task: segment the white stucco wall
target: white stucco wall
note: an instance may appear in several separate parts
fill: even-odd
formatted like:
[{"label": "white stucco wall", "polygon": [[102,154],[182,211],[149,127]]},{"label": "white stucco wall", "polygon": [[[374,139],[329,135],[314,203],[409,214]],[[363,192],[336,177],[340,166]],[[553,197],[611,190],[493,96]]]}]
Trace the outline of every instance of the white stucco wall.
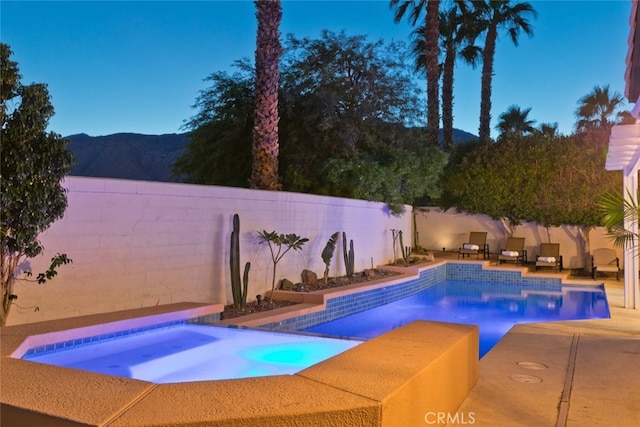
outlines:
[{"label": "white stucco wall", "polygon": [[[456,251],[468,240],[470,231],[487,231],[487,241],[493,254],[503,248],[507,237],[505,229],[500,222],[485,215],[471,215],[464,213],[458,213],[453,209],[444,211],[436,207],[417,208],[416,225],[419,235],[420,245],[426,249]],[[584,268],[583,256],[584,250],[581,245],[577,228],[571,226],[551,227],[547,235],[547,229],[535,223],[524,223],[517,227],[514,236],[525,238],[525,248],[528,252],[529,261],[534,261],[541,243],[559,243],[565,268],[575,269]],[[604,228],[600,227],[590,231],[590,249],[613,246]],[[623,257],[621,249],[616,247],[622,268]]]},{"label": "white stucco wall", "polygon": [[[296,234],[310,239],[301,250],[288,253],[277,266],[277,280],[284,278],[299,282],[301,270],[310,269],[322,276],[325,267],[320,255],[331,233],[345,230],[348,238],[354,241],[356,271],[390,262],[393,257],[391,229],[403,230],[406,246],[411,242],[411,207],[403,217],[390,216],[385,204],[349,199],[282,192],[274,192],[222,187],[77,177],[70,177],[65,181],[69,204],[64,217],[52,225],[41,237],[46,253],[29,262],[35,274],[44,271],[53,255],[62,251],[73,259],[73,264],[61,267],[55,279],[43,285],[19,281],[14,292],[18,295],[8,320],[9,325],[184,301],[232,303],[229,274],[229,248],[233,213],[239,213],[241,226],[240,248],[242,269],[246,262],[251,262],[249,301],[271,289],[272,264],[268,246],[258,242],[256,233],[262,230]],[[329,272],[333,276],[344,275],[341,237]]]}]

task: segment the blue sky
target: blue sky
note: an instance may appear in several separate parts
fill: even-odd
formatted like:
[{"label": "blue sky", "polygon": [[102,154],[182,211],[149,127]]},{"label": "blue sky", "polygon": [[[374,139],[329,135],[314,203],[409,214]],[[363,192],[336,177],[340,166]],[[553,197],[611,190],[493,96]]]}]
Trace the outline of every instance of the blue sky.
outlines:
[{"label": "blue sky", "polygon": [[[228,70],[236,59],[254,57],[256,24],[254,3],[247,0],[223,1],[101,1],[1,1],[0,34],[2,42],[10,45],[19,64],[24,83],[47,82],[56,113],[48,128],[65,136],[82,132],[94,136],[123,132],[157,134],[181,132],[182,123],[194,114],[193,105],[199,91],[208,86],[203,80],[214,71]],[[571,133],[578,99],[592,90],[595,85],[610,85],[612,90],[624,93],[624,78],[631,0],[605,0],[601,1],[531,1],[538,14],[533,39],[522,35],[516,48],[506,36],[500,37],[497,47],[493,88],[492,129],[496,124],[499,114],[513,104],[532,109],[529,117],[538,122],[558,122],[561,133]],[[282,34],[292,33],[298,37],[318,37],[324,28],[334,31],[345,30],[348,35],[367,34],[370,40],[409,41],[410,28],[407,23],[395,24],[387,1],[299,1],[283,1]],[[480,69],[459,64],[455,78],[454,127],[477,134],[480,97]]]}]

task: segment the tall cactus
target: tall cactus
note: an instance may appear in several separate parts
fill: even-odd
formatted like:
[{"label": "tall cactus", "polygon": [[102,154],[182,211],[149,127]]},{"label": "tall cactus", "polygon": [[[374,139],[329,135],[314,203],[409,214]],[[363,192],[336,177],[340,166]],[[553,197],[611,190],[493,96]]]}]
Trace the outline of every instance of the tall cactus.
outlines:
[{"label": "tall cactus", "polygon": [[239,215],[234,213],[233,222],[233,230],[231,234],[230,268],[232,295],[233,295],[234,307],[237,309],[243,309],[246,307],[246,303],[248,288],[248,279],[250,267],[250,263],[248,261],[245,265],[242,286],[240,280],[240,253],[239,244],[240,224]]},{"label": "tall cactus", "polygon": [[403,243],[403,234],[401,230],[398,232],[399,238],[399,242],[403,259],[406,265],[407,264],[408,264],[410,260],[410,256],[412,251],[410,246],[405,247]]},{"label": "tall cactus", "polygon": [[343,246],[342,244],[343,252],[343,257],[346,270],[346,275],[349,277],[353,276],[354,272],[354,249],[353,240],[350,240],[350,247],[347,253],[347,247],[346,243],[347,241],[346,236],[346,232],[342,232],[343,242]]}]

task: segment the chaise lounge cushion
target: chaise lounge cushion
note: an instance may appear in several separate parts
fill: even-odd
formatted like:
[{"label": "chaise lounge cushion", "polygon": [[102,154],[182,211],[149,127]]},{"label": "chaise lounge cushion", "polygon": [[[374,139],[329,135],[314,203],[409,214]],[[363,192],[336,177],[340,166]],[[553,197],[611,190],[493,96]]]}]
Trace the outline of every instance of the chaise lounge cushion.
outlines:
[{"label": "chaise lounge cushion", "polygon": [[512,257],[517,257],[519,256],[519,252],[517,251],[513,251],[503,250],[501,253],[502,255]]}]

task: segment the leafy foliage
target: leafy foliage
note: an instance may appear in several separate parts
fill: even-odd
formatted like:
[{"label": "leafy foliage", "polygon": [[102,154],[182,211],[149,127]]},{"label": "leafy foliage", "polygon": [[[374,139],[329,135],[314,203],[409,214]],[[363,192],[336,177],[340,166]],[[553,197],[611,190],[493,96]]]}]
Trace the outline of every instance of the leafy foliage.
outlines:
[{"label": "leafy foliage", "polygon": [[190,142],[184,153],[173,165],[173,173],[175,177],[196,184],[213,184],[238,187],[248,187],[251,173],[252,157],[251,153],[254,106],[253,94],[255,73],[251,64],[246,60],[235,62],[235,72],[231,75],[225,72],[215,72],[204,80],[211,82],[212,86],[200,94],[194,106],[199,112],[185,123],[184,127],[190,130]]},{"label": "leafy foliage", "polygon": [[[67,205],[66,193],[60,182],[70,171],[74,161],[72,153],[66,148],[68,142],[55,133],[46,131],[48,121],[54,114],[46,84],[21,85],[18,64],[10,59],[12,52],[8,45],[0,43],[0,54],[2,74],[2,84],[0,114],[1,121],[0,186],[2,190],[2,203],[0,231],[0,242],[3,298],[2,325],[6,320],[13,297],[13,289],[16,269],[25,257],[35,257],[44,250],[37,236],[44,231],[56,220],[62,217]],[[38,275],[38,282],[42,283],[55,276],[58,267],[71,261],[64,254],[57,254],[47,272]]]},{"label": "leafy foliage", "polygon": [[515,227],[523,221],[534,221],[546,226],[572,225],[577,227],[585,262],[589,251],[589,230],[601,224],[602,215],[598,208],[598,201],[604,195],[620,186],[621,179],[619,171],[612,172],[604,170],[605,152],[601,145],[583,136],[565,136],[555,137],[536,132],[529,136],[512,135],[490,145],[480,143],[469,146],[465,155],[453,157],[455,163],[450,164],[443,180],[444,192],[442,207],[455,206],[459,209],[472,213],[481,213],[503,221],[509,235],[514,233]]},{"label": "leafy foliage", "polygon": [[519,135],[524,135],[532,133],[536,131],[533,125],[534,125],[536,121],[529,118],[529,114],[532,108],[521,109],[518,105],[510,105],[506,111],[500,114],[498,123],[496,127],[500,132],[500,138],[514,134]]},{"label": "leafy foliage", "polygon": [[598,201],[601,196],[621,186],[620,172],[609,172],[604,169],[605,153],[601,146],[584,137],[570,136],[555,137],[536,132],[528,136],[512,135],[490,145],[480,143],[469,147],[465,155],[453,158],[456,163],[450,165],[443,181],[444,188],[443,207],[455,206],[468,212],[485,214],[497,219],[503,219],[510,234],[521,221],[534,221],[546,226],[572,225],[579,227],[586,246],[589,229],[600,225],[602,217],[598,209]]},{"label": "leafy foliage", "polygon": [[601,86],[596,85],[591,92],[580,98],[578,102],[578,107],[575,113],[578,120],[576,124],[577,131],[584,131],[595,128],[610,129],[615,123],[614,117],[617,109],[623,104],[624,100],[623,96],[617,92],[610,92],[609,85]]},{"label": "leafy foliage", "polygon": [[637,227],[640,216],[640,207],[637,201],[639,197],[632,195],[629,191],[625,197],[618,191],[613,191],[602,195],[598,201],[599,210],[603,218],[603,225],[608,229],[608,234],[613,241],[614,245],[624,248],[634,247],[640,236],[632,228]]},{"label": "leafy foliage", "polygon": [[[337,196],[363,198],[391,203],[413,203],[416,197],[435,196],[422,190],[436,188],[435,180],[424,186],[423,182],[439,175],[446,159],[435,147],[426,148],[424,131],[413,126],[424,122],[424,110],[418,89],[404,62],[404,46],[396,43],[370,42],[364,37],[323,31],[319,39],[287,37],[281,67],[279,142],[280,146],[279,160],[281,180],[284,190]],[[189,182],[248,187],[250,178],[253,84],[254,76],[252,66],[246,60],[235,62],[237,72],[233,75],[221,72],[212,74],[208,80],[214,84],[202,92],[196,101],[197,114],[184,125],[191,130],[191,142],[185,153],[174,166],[174,173]],[[410,173],[409,168],[392,168],[401,161],[400,157],[432,157],[431,161],[423,160],[411,180],[400,175]],[[382,185],[382,180],[398,182],[407,181],[402,186]],[[420,183],[421,189],[405,189],[413,182]]]}]

